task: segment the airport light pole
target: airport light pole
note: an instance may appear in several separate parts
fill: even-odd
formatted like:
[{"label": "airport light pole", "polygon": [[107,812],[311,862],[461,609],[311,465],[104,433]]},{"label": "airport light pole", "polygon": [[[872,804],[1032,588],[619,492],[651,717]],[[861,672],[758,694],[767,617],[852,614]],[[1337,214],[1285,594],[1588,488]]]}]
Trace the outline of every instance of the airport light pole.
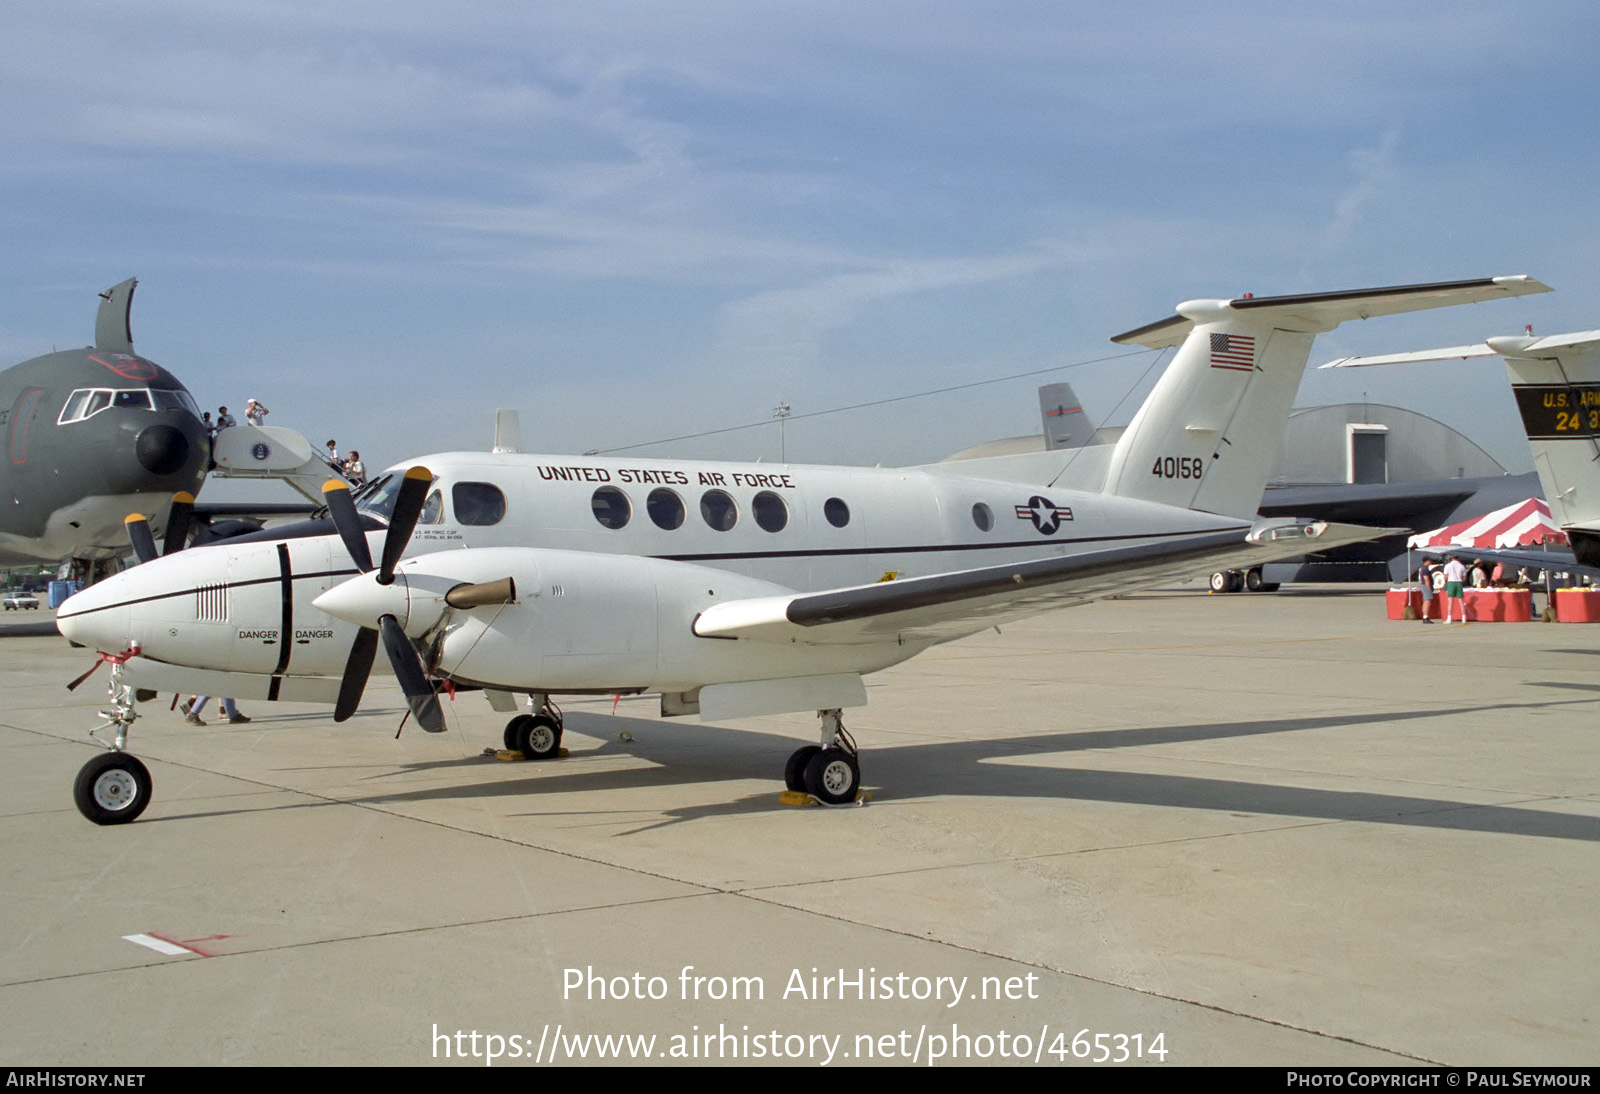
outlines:
[{"label": "airport light pole", "polygon": [[773,410],[773,415],[780,423],[780,462],[786,464],[786,422],[791,412],[790,406],[786,403],[781,403]]}]

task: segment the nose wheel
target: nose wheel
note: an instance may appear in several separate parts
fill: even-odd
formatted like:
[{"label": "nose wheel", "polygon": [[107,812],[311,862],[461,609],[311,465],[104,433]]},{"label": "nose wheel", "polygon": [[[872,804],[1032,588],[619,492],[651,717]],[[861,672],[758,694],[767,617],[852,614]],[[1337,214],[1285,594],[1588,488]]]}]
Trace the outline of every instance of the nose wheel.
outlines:
[{"label": "nose wheel", "polygon": [[74,800],[79,810],[86,818],[99,825],[128,824],[142,814],[151,799],[152,783],[149,771],[139,759],[124,752],[105,752],[94,757],[80,769],[74,788]]},{"label": "nose wheel", "polygon": [[[92,757],[80,770],[74,783],[74,801],[81,814],[97,825],[112,825],[129,823],[141,815],[151,800],[152,780],[148,769],[141,761],[124,750],[131,725],[137,719],[136,702],[140,694],[124,682],[121,664],[127,655],[101,656],[111,664],[111,678],[108,688],[112,706],[99,712],[103,721],[89,736],[109,750]],[[115,732],[113,742],[107,742],[96,735],[107,730]]]}]

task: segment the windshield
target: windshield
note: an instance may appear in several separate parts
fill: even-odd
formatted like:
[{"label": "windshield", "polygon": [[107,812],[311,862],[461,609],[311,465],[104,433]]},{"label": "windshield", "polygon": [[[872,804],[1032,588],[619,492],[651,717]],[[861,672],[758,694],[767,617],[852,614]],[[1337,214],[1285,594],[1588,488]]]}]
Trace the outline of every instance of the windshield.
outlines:
[{"label": "windshield", "polygon": [[391,517],[403,476],[390,472],[368,482],[355,490],[352,497],[358,510],[380,517],[386,521]]},{"label": "windshield", "polygon": [[185,410],[198,419],[200,415],[199,408],[187,391],[179,389],[161,389],[139,388],[125,389],[87,388],[75,390],[68,398],[58,419],[58,424],[65,424],[86,419],[108,408],[155,410]]}]

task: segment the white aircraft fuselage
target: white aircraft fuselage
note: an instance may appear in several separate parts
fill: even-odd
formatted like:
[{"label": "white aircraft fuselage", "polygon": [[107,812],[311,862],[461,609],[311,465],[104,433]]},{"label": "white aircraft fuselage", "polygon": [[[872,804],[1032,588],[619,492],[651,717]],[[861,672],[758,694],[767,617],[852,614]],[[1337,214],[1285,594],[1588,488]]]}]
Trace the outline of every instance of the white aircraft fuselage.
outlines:
[{"label": "white aircraft fuselage", "polygon": [[[520,596],[497,617],[495,626],[519,640],[487,647],[461,676],[475,683],[521,690],[534,678],[544,691],[683,691],[709,678],[770,677],[780,656],[783,676],[872,671],[911,657],[931,643],[889,634],[852,646],[740,645],[746,665],[728,665],[735,644],[692,636],[687,624],[719,602],[859,585],[1213,533],[1244,534],[1251,521],[1092,492],[922,468],[900,469],[457,452],[418,459],[436,478],[405,556],[439,554],[453,584],[515,576]],[[151,560],[117,580],[84,591],[63,606],[60,625],[68,636],[103,649],[140,648],[142,660],[255,678],[228,681],[230,696],[329,698],[357,628],[317,608],[313,601],[359,573],[336,535],[224,543]],[[384,518],[403,466],[379,476],[357,506]],[[999,462],[1062,471],[1076,456],[1064,451]],[[402,617],[407,633],[420,638],[438,619]],[[863,665],[864,643],[881,649]],[[401,581],[419,564],[402,564]],[[367,534],[375,551],[383,532]]]}]

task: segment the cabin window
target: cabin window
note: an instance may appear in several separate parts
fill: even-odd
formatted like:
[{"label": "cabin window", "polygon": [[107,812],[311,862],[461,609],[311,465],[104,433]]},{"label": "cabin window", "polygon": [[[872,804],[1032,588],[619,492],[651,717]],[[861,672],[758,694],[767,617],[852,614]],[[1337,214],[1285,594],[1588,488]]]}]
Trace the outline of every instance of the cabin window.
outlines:
[{"label": "cabin window", "polygon": [[980,531],[987,532],[992,530],[994,524],[993,513],[987,504],[980,502],[973,505],[972,510],[972,518],[975,525]]},{"label": "cabin window", "polygon": [[780,496],[770,491],[760,491],[752,499],[752,513],[758,525],[763,529],[772,533],[780,532],[786,525],[788,520],[788,512],[786,504]]},{"label": "cabin window", "polygon": [[[459,524],[473,526],[488,526],[497,524],[504,518],[506,511],[506,500],[502,491],[492,483],[463,481],[452,486],[452,504],[456,520]],[[626,523],[625,515],[622,523]]]},{"label": "cabin window", "polygon": [[726,492],[719,490],[709,490],[704,493],[700,501],[700,509],[702,517],[707,525],[714,530],[727,531],[734,527],[738,518],[738,511],[736,503]]},{"label": "cabin window", "polygon": [[595,491],[591,500],[591,507],[597,521],[605,527],[616,530],[625,527],[631,518],[631,505],[626,495],[619,489],[613,486],[602,486]]},{"label": "cabin window", "polygon": [[438,490],[434,490],[426,498],[419,515],[417,524],[422,525],[432,525],[440,523],[442,518],[442,495]]},{"label": "cabin window", "polygon": [[848,505],[838,497],[828,498],[824,505],[824,514],[829,523],[836,528],[844,528],[850,521],[850,511]]},{"label": "cabin window", "polygon": [[680,496],[673,490],[663,487],[652,490],[647,499],[647,511],[653,523],[663,530],[675,530],[683,524],[686,513],[686,507]]}]

